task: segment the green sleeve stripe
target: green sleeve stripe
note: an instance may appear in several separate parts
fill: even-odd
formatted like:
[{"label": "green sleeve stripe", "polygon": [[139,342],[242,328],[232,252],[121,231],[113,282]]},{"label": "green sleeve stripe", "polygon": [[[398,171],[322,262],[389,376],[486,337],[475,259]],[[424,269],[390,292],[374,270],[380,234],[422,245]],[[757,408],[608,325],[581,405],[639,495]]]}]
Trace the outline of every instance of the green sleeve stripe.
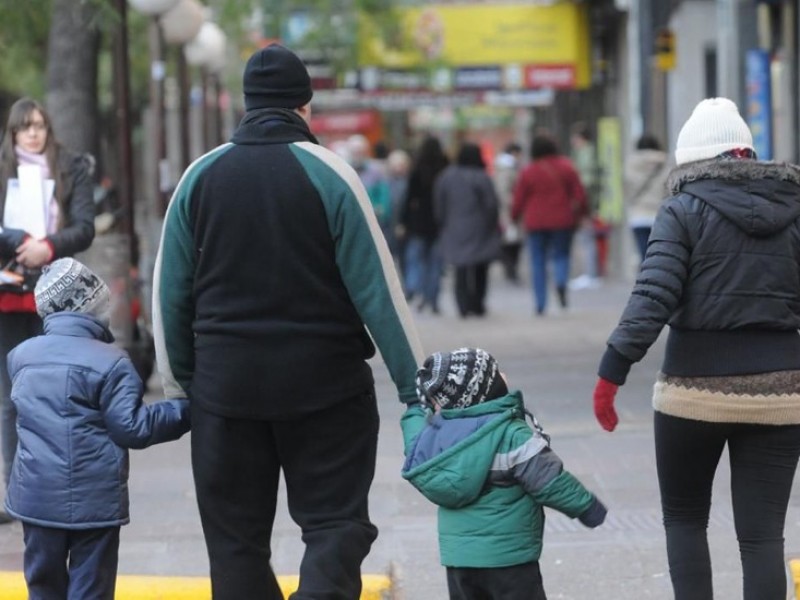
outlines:
[{"label": "green sleeve stripe", "polygon": [[160,243],[154,267],[152,313],[157,366],[163,380],[165,397],[187,397],[194,370],[194,355],[193,322],[194,318],[193,287],[195,264],[195,248],[190,212],[194,186],[206,167],[233,145],[225,144],[200,157],[186,169],[175,190],[168,206],[164,221]]},{"label": "green sleeve stripe", "polygon": [[344,160],[330,150],[312,143],[304,142],[291,145],[292,150],[317,190],[326,211],[330,230],[335,243],[337,264],[352,301],[377,346],[395,384],[401,400],[406,402],[416,400],[414,380],[417,369],[424,359],[422,347],[395,268],[393,260],[366,191],[357,174]]}]

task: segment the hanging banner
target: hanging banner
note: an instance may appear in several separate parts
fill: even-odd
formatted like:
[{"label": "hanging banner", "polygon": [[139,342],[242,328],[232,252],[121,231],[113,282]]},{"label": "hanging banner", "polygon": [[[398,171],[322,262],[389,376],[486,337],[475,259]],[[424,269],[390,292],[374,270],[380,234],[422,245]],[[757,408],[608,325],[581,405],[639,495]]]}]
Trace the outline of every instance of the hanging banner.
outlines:
[{"label": "hanging banner", "polygon": [[420,70],[453,69],[460,73],[484,67],[500,71],[510,64],[523,76],[512,82],[493,81],[501,89],[549,87],[580,89],[588,87],[591,79],[587,4],[562,2],[554,5],[494,4],[442,5],[428,4],[424,6],[395,8],[396,19],[380,23],[363,14],[359,18],[359,67],[366,68]]},{"label": "hanging banner", "polygon": [[601,173],[601,194],[599,204],[599,216],[609,224],[620,224],[624,217],[624,202],[622,160],[622,140],[620,120],[616,117],[602,117],[597,120],[597,155]]},{"label": "hanging banner", "polygon": [[773,152],[772,135],[772,106],[770,56],[768,51],[759,49],[749,49],[746,54],[747,121],[753,136],[754,148],[759,159],[771,161]]}]

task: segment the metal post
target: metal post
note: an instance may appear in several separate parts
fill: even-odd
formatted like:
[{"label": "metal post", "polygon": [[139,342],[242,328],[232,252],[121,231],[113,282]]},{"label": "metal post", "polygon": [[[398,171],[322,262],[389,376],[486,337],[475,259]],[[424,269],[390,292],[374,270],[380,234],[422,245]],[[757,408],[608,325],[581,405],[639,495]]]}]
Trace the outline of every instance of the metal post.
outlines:
[{"label": "metal post", "polygon": [[201,91],[202,95],[201,102],[202,128],[202,151],[206,152],[212,148],[212,137],[210,120],[209,115],[209,76],[208,69],[204,65],[201,69]]},{"label": "metal post", "polygon": [[179,108],[180,150],[179,163],[181,172],[187,167],[190,161],[190,122],[189,118],[190,114],[190,97],[189,68],[183,50],[183,46],[177,47],[177,71],[178,91],[179,99],[178,104]]},{"label": "metal post", "polygon": [[114,59],[114,89],[119,159],[119,171],[117,185],[117,191],[120,204],[123,209],[122,214],[123,223],[121,229],[132,239],[129,243],[130,256],[133,257],[133,237],[135,233],[135,216],[133,186],[133,160],[131,134],[130,93],[127,24],[127,0],[116,0],[116,6],[119,17],[114,43],[113,53]]},{"label": "metal post", "polygon": [[653,48],[654,44],[654,28],[651,3],[655,0],[640,0],[639,5],[639,46],[640,58],[639,63],[641,76],[639,81],[640,89],[640,98],[642,114],[642,126],[644,131],[650,131],[652,126],[651,97],[651,91],[650,80]]},{"label": "metal post", "polygon": [[167,174],[165,169],[166,153],[166,142],[164,104],[164,81],[166,68],[163,56],[163,45],[160,27],[157,15],[150,18],[149,29],[149,48],[151,61],[150,94],[150,106],[152,117],[152,130],[154,149],[153,189],[156,209],[161,216],[165,214],[168,200],[166,196]]},{"label": "metal post", "polygon": [[220,75],[216,73],[212,76],[212,81],[214,92],[214,104],[213,108],[214,122],[213,146],[215,147],[223,142],[222,106],[221,104],[222,86]]}]

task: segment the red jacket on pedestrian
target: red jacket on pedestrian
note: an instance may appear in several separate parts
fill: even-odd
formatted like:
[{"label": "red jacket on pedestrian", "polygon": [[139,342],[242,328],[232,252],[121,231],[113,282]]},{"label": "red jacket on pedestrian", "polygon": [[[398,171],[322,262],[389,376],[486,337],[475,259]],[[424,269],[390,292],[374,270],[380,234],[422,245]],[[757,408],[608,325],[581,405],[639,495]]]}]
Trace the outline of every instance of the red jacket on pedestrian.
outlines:
[{"label": "red jacket on pedestrian", "polygon": [[512,218],[516,221],[522,218],[522,223],[526,231],[566,229],[575,228],[588,211],[585,191],[581,183],[577,172],[568,158],[559,154],[540,158],[527,165],[521,173],[514,188],[514,194],[512,208]]}]

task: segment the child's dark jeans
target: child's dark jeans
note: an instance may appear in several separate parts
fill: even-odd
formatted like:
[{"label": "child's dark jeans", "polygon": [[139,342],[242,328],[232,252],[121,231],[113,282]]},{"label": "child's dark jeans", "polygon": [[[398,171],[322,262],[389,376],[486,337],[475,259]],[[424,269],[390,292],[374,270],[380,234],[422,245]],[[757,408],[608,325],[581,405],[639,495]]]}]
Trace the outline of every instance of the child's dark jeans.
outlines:
[{"label": "child's dark jeans", "polygon": [[450,600],[546,600],[541,573],[538,560],[509,567],[495,568],[465,568],[447,567],[447,580]]},{"label": "child's dark jeans", "polygon": [[50,528],[23,523],[25,549],[24,554],[24,573],[28,588],[29,600],[114,600],[117,571],[120,527],[113,527],[77,530]]}]

